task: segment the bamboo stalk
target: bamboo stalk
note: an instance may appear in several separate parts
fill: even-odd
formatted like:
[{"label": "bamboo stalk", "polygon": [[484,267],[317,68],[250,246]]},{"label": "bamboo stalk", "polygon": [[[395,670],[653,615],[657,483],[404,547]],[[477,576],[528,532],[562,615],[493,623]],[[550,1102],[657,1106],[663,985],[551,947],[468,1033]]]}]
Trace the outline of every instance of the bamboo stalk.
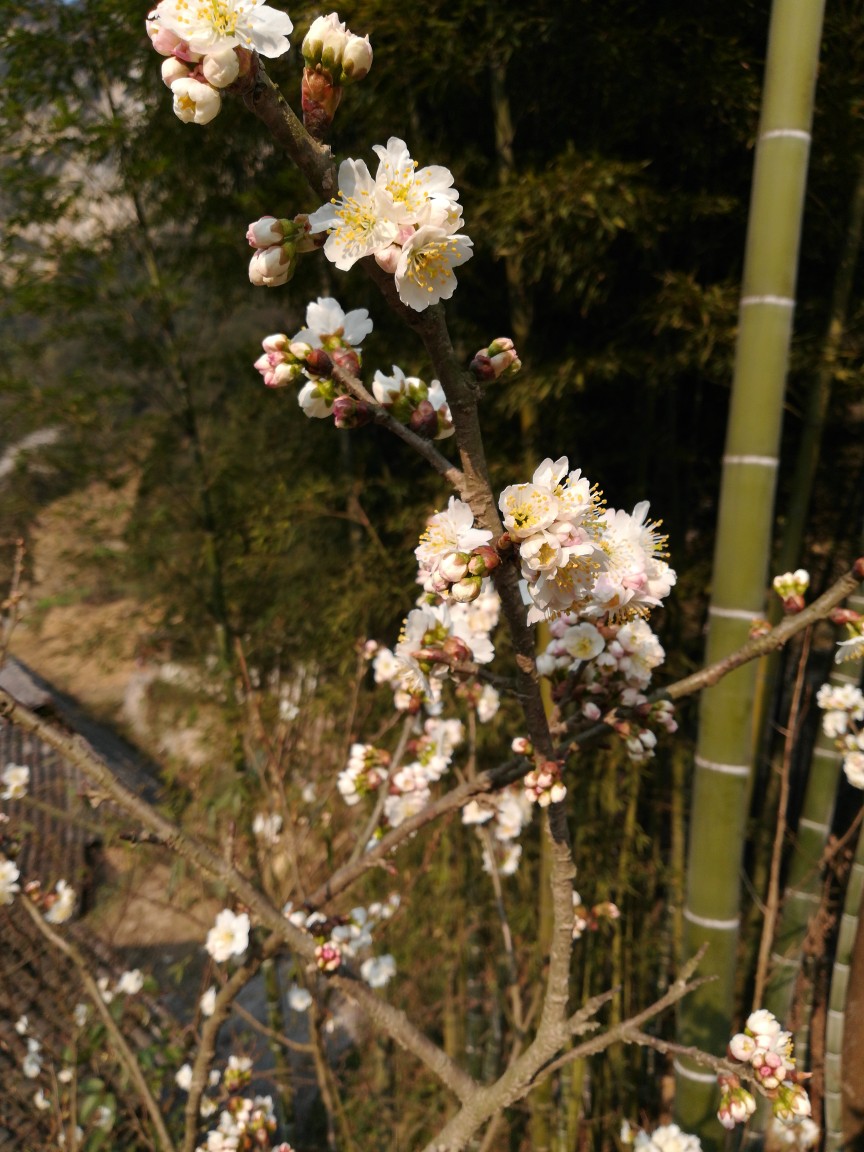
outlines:
[{"label": "bamboo stalk", "polygon": [[[824,7],[822,0],[773,0],[763,96],[750,207],[731,405],[723,466],[707,652],[709,663],[745,642],[753,618],[763,614],[766,574],[773,524],[773,510],[782,410],[792,323],[815,82]],[[754,740],[752,727],[757,665],[741,668],[704,693],[700,713],[685,908],[685,955],[692,955],[703,942],[710,945],[704,971],[718,978],[683,1003],[679,1016],[679,1041],[711,1051],[722,1051],[730,1035],[740,915],[739,869],[742,857]],[[716,1104],[715,1082],[685,1056],[676,1058],[678,1120],[687,1131],[699,1133],[708,1149],[719,1145],[720,1129],[713,1117]]]},{"label": "bamboo stalk", "polygon": [[859,831],[855,857],[848,881],[831,979],[825,1041],[824,1152],[836,1152],[846,1144],[843,1129],[842,1056],[846,1016],[846,1004],[852,955],[859,924],[864,887],[864,835]]}]

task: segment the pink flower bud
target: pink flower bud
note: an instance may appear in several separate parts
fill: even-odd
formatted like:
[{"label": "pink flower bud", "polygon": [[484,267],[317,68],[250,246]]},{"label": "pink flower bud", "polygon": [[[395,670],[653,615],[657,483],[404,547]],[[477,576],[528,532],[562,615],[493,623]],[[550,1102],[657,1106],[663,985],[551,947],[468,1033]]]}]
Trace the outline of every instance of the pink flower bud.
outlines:
[{"label": "pink flower bud", "polygon": [[332,410],[336,427],[342,429],[351,429],[360,427],[372,421],[374,415],[368,404],[351,396],[338,396],[334,401]]},{"label": "pink flower bud", "polygon": [[358,376],[360,369],[360,357],[356,350],[352,348],[346,348],[339,347],[330,349],[329,352],[333,365],[352,376]]},{"label": "pink flower bud", "polygon": [[432,404],[427,400],[421,400],[409,418],[408,425],[414,432],[425,439],[434,439],[438,432],[438,415]]},{"label": "pink flower bud", "polygon": [[265,249],[271,246],[282,244],[285,238],[284,222],[272,216],[265,216],[250,224],[247,229],[246,238],[250,245],[257,249]]},{"label": "pink flower bud", "polygon": [[181,61],[173,56],[168,56],[163,62],[161,68],[161,73],[163,81],[167,87],[171,88],[172,84],[179,79],[189,77],[190,73],[190,69]]},{"label": "pink flower bud", "polygon": [[470,364],[469,369],[476,379],[480,382],[492,382],[495,378],[495,372],[490,358],[487,354],[485,350],[479,350],[475,355]]},{"label": "pink flower bud", "polygon": [[454,636],[448,636],[444,641],[442,645],[442,651],[447,658],[449,663],[458,664],[470,662],[472,655],[471,651],[467,644],[461,638]]},{"label": "pink flower bud", "polygon": [[516,755],[529,756],[533,753],[533,746],[527,737],[518,736],[513,739],[511,745],[511,749]]},{"label": "pink flower bud", "polygon": [[487,575],[500,565],[500,558],[496,550],[489,545],[481,545],[474,549],[468,563],[469,571],[472,575],[483,576]]},{"label": "pink flower bud", "polygon": [[330,377],[333,369],[333,364],[331,359],[327,352],[320,348],[313,348],[309,352],[305,359],[305,365],[308,372],[312,375],[324,378]]},{"label": "pink flower bud", "polygon": [[267,353],[275,352],[276,353],[283,353],[289,348],[289,343],[287,335],[280,333],[267,336],[262,342],[262,346]]}]

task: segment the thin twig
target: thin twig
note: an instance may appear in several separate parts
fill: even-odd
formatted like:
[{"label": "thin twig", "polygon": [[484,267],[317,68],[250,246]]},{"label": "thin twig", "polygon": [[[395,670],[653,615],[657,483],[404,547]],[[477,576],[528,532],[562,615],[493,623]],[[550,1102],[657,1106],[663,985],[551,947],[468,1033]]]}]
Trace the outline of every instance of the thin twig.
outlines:
[{"label": "thin twig", "polygon": [[163,1118],[161,1110],[149,1088],[138,1061],[113,1018],[95,980],[89,971],[86,961],[71,940],[55,932],[47,923],[41,913],[28,897],[22,897],[20,902],[42,935],[57,949],[70,959],[111,1040],[111,1050],[128,1074],[138,1096],[149,1116],[164,1152],[174,1152],[174,1147]]}]

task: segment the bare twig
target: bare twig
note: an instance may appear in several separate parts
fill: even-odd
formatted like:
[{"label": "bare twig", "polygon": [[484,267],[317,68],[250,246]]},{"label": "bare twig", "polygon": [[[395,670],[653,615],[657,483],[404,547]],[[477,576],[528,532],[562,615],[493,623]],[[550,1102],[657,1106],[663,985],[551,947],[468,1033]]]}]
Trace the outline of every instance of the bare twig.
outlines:
[{"label": "bare twig", "polygon": [[70,959],[111,1040],[111,1050],[128,1074],[136,1092],[153,1125],[163,1152],[174,1152],[174,1146],[164,1121],[160,1107],[151,1092],[138,1061],[113,1018],[103,998],[96,981],[90,973],[86,961],[72,941],[54,931],[45,920],[41,913],[28,898],[24,897],[19,901],[40,932],[52,945]]}]

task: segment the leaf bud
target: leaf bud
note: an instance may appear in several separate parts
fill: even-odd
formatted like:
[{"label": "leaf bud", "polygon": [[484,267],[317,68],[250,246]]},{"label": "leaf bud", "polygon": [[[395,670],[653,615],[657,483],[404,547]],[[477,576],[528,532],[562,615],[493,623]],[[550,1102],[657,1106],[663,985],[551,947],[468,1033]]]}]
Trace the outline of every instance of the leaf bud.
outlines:
[{"label": "leaf bud", "polygon": [[337,396],[333,404],[333,414],[336,427],[342,429],[358,428],[371,422],[373,418],[373,414],[368,404],[351,396]]},{"label": "leaf bud", "polygon": [[427,400],[421,400],[409,418],[408,425],[412,431],[425,439],[432,439],[438,434],[438,415],[432,404]]},{"label": "leaf bud", "polygon": [[332,374],[333,364],[331,359],[327,352],[320,348],[312,348],[305,359],[305,365],[307,372],[314,376],[327,378]]}]

